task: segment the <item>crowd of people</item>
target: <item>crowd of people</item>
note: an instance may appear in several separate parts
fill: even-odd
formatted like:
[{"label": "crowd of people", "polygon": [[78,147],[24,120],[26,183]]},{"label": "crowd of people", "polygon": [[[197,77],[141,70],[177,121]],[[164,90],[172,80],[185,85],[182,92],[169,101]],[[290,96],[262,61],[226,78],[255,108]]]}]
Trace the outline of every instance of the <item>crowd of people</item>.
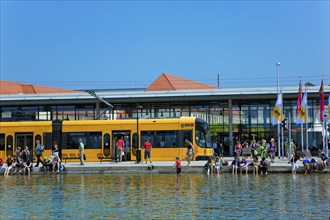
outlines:
[{"label": "crowd of people", "polygon": [[264,156],[260,162],[258,157],[253,157],[253,161],[249,163],[247,157],[242,157],[242,158],[238,155],[234,157],[234,158],[230,164],[222,158],[218,156],[216,156],[214,160],[213,157],[209,157],[207,162],[205,165],[205,169],[206,167],[207,174],[219,174],[221,170],[223,170],[225,165],[226,166],[230,166],[230,167],[232,174],[236,174],[245,172],[246,175],[251,169],[253,174],[258,174],[260,169],[260,174],[268,174],[268,166],[270,165]]},{"label": "crowd of people", "polygon": [[[3,162],[0,157],[0,171],[4,172],[5,176],[12,174],[17,174],[30,175],[33,170],[33,157],[30,152],[28,146],[26,146],[23,151],[20,145],[15,152],[13,156],[8,156],[6,161]],[[61,160],[58,154],[58,146],[55,140],[52,152],[49,158],[45,156],[41,160],[42,153],[44,150],[44,146],[39,143],[41,142],[37,140],[35,149],[36,157],[37,161],[35,167],[37,167],[41,164],[43,169],[45,173],[48,172],[58,173],[65,168],[64,167],[61,162]]]},{"label": "crowd of people", "polygon": [[[277,146],[273,137],[268,143],[264,140],[257,141],[253,140],[249,143],[245,142],[241,143],[238,139],[235,144],[234,149],[235,156],[233,160],[230,165],[231,171],[234,174],[245,172],[246,174],[250,170],[252,170],[253,174],[258,174],[259,171],[262,174],[268,174],[268,168],[271,164],[275,162],[275,156],[277,152]],[[310,154],[306,153],[302,153],[300,149],[297,148],[297,144],[291,139],[291,149],[292,153],[289,155],[287,144],[284,151],[284,156],[289,159],[292,167],[292,174],[296,174],[298,167],[298,161],[300,161],[304,164],[305,173],[321,171],[326,172],[327,170],[328,156],[324,152],[320,153],[320,162],[316,158],[312,158]],[[226,163],[223,159],[224,148],[222,143],[215,142],[213,146],[216,158],[210,157],[208,161],[205,166],[208,174],[213,173],[218,173],[222,168],[221,164],[219,169],[216,164],[219,159],[221,162],[220,164]],[[249,157],[253,160],[249,163],[246,161]],[[270,162],[266,161],[269,157]],[[305,159],[301,159],[302,156]]]}]

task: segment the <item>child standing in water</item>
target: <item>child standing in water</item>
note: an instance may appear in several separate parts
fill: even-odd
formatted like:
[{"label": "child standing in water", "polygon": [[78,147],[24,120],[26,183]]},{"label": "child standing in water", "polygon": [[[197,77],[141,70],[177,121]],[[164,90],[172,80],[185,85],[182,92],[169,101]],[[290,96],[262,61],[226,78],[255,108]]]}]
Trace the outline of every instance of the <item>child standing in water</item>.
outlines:
[{"label": "child standing in water", "polygon": [[176,160],[174,166],[172,167],[178,169],[176,170],[177,174],[177,175],[181,174],[181,167],[182,169],[181,162],[179,156],[176,156]]}]

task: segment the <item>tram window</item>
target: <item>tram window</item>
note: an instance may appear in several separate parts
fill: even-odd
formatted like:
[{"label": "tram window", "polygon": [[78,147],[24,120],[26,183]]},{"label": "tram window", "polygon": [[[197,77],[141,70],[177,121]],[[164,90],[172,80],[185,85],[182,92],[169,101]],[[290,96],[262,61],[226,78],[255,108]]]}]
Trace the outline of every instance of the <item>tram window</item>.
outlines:
[{"label": "tram window", "polygon": [[5,134],[0,134],[0,150],[5,150]]},{"label": "tram window", "polygon": [[101,149],[102,147],[102,133],[100,132],[93,132],[95,133],[90,133],[89,138],[89,149]]},{"label": "tram window", "polygon": [[196,141],[197,145],[201,146],[202,147],[206,147],[205,133],[201,130],[196,130]]},{"label": "tram window", "polygon": [[63,137],[63,140],[67,149],[79,149],[79,139],[82,139],[85,149],[101,149],[102,145],[102,133],[100,132],[68,132],[70,133],[66,133],[66,138],[64,139]]},{"label": "tram window", "polygon": [[177,133],[176,131],[157,131],[156,134],[156,142],[154,147],[159,148],[167,148],[176,147]]},{"label": "tram window", "polygon": [[67,133],[67,140],[65,145],[67,148],[68,149],[79,149],[79,140],[81,137],[83,144],[84,142],[85,148],[85,150],[88,146],[86,142],[86,133]]},{"label": "tram window", "polygon": [[45,142],[44,140],[44,145],[46,150],[51,150],[52,148],[52,134],[50,133],[44,133],[45,139],[44,137]]},{"label": "tram window", "polygon": [[146,139],[148,139],[150,143],[151,143],[153,147],[156,146],[155,144],[153,132],[149,131],[145,131],[141,132],[141,138],[140,143],[141,141],[141,146],[143,146],[143,142],[144,143]]}]

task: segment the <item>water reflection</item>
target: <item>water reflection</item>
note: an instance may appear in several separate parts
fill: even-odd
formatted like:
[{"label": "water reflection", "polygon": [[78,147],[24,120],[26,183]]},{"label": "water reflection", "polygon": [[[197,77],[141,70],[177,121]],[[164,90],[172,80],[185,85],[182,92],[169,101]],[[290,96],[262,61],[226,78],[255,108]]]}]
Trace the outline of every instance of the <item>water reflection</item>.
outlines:
[{"label": "water reflection", "polygon": [[299,175],[293,176],[289,174],[267,175],[262,176],[221,174],[217,175],[186,174],[182,175],[158,174],[146,175],[49,175],[17,176],[0,177],[0,189],[1,219],[84,219],[88,218],[99,219],[126,219],[130,218],[137,219],[143,218],[150,219],[204,219],[216,218],[258,219],[262,218],[273,219],[325,219],[330,215],[329,200],[329,175]]}]

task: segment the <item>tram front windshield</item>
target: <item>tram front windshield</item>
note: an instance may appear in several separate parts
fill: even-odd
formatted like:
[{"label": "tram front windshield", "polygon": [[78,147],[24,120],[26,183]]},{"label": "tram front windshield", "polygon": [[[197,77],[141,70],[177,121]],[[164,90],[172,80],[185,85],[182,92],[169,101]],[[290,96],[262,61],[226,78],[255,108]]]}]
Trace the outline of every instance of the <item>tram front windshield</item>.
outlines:
[{"label": "tram front windshield", "polygon": [[208,126],[206,122],[200,119],[196,119],[196,142],[198,146],[205,148],[212,148],[211,141],[211,137],[210,132],[208,128]]}]

